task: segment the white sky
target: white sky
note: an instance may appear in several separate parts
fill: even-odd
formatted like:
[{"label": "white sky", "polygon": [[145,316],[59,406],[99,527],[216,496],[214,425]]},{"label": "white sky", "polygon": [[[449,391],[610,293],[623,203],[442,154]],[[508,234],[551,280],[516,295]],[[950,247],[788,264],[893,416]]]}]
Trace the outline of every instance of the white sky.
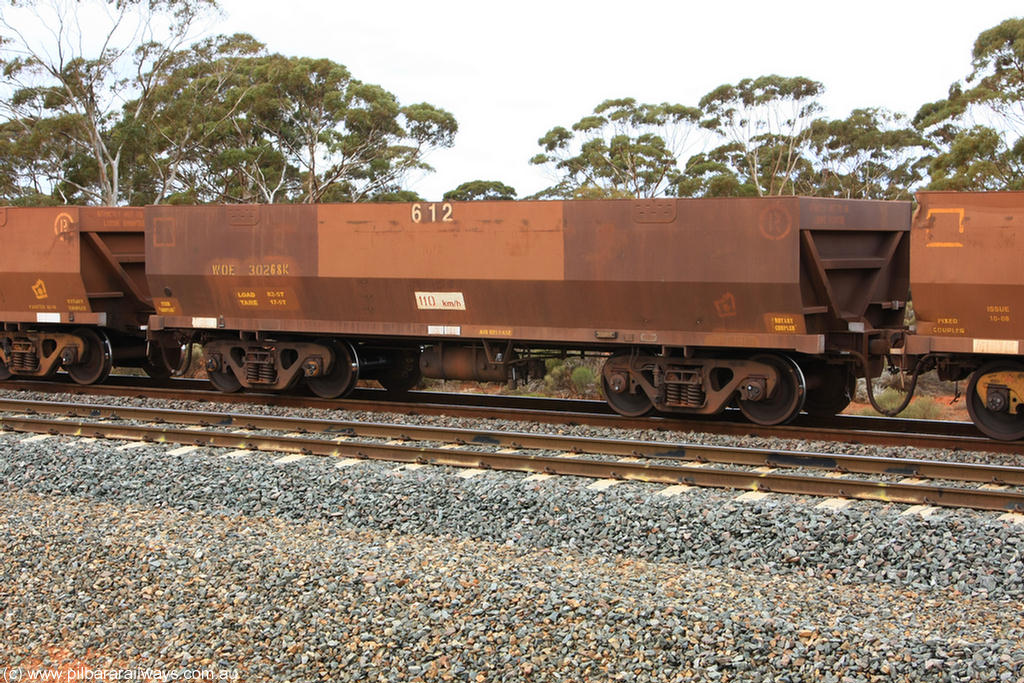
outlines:
[{"label": "white sky", "polygon": [[855,107],[879,106],[912,115],[922,103],[944,97],[950,84],[970,72],[970,51],[978,33],[1014,16],[1024,16],[1024,2],[1004,0],[949,1],[863,0],[854,3],[823,0],[642,1],[474,0],[220,0],[226,16],[212,32],[250,32],[273,52],[331,59],[347,66],[355,78],[387,88],[404,104],[425,101],[454,113],[460,128],[454,147],[433,153],[428,160],[437,171],[408,184],[430,201],[467,180],[501,180],[525,196],[551,184],[551,178],[527,161],[540,150],[536,140],[555,125],[571,125],[604,99],[631,96],[642,102],[675,102],[692,105],[715,86],[771,73],[806,76],[825,83],[825,115],[840,119]]}]

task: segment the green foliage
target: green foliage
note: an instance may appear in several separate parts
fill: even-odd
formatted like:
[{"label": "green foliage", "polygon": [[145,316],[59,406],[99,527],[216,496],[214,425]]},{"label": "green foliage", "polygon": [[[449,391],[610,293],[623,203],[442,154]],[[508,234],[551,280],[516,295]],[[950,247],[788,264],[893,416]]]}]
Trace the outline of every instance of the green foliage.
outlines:
[{"label": "green foliage", "polygon": [[[216,182],[203,189],[203,201],[298,201],[305,202],[409,199],[417,196],[398,193],[401,180],[410,170],[430,170],[423,157],[432,149],[451,145],[458,125],[450,114],[424,103],[403,107],[393,94],[379,86],[356,81],[344,66],[325,59],[291,58],[278,55],[255,54],[220,58],[228,63],[217,70],[231,73],[232,87],[225,90],[219,108],[226,113],[222,125],[209,140],[214,154],[200,157],[211,160],[209,177]],[[165,102],[173,106],[173,96]]]},{"label": "green foliage", "polygon": [[[0,125],[0,201],[37,201],[48,194],[53,202],[103,203],[284,202],[351,201],[398,196],[406,173],[432,170],[424,160],[431,150],[452,145],[458,124],[450,113],[426,103],[403,105],[385,88],[356,80],[343,65],[328,60],[266,54],[263,44],[244,34],[193,41],[189,30],[195,20],[215,5],[211,0],[157,0],[151,1],[55,0],[58,18],[39,13],[40,24],[57,27],[49,35],[61,44],[60,50],[25,37],[36,34],[14,28],[0,8],[0,28],[4,29],[0,87],[7,89]],[[79,5],[92,5],[111,19],[106,49],[94,55],[72,53],[82,45],[76,13]],[[137,34],[125,35],[123,26],[141,26]]]},{"label": "green foliage", "polygon": [[936,144],[936,152],[928,158],[932,189],[963,190],[1007,190],[1024,188],[1024,145],[1021,141],[1024,130],[1024,18],[1011,18],[981,33],[975,42],[972,54],[972,70],[963,81],[952,83],[946,98],[923,105],[914,118],[914,124]]},{"label": "green foliage", "polygon": [[499,200],[515,200],[517,192],[514,188],[497,181],[474,180],[463,183],[453,190],[444,193],[443,199],[447,201]]},{"label": "green foliage", "polygon": [[425,201],[416,192],[408,190],[397,190],[397,189],[382,192],[369,197],[369,201],[376,202],[414,202]]},{"label": "green foliage", "polygon": [[167,72],[154,78],[150,93],[145,102],[136,102],[138,116],[123,119],[120,125],[132,131],[132,163],[126,164],[124,175],[133,203],[162,203],[183,204],[204,201],[242,202],[272,201],[250,178],[255,169],[262,179],[287,177],[295,183],[295,174],[285,167],[282,154],[261,140],[251,121],[242,116],[254,92],[244,70],[251,60],[264,55],[264,46],[249,35],[237,34],[204,40],[174,54]]},{"label": "green foliage", "polygon": [[719,86],[703,97],[698,104],[703,116],[701,125],[726,141],[699,160],[679,182],[679,191],[704,196],[754,194],[758,196],[795,194],[797,175],[810,172],[810,164],[807,158],[811,123],[822,108],[816,99],[825,91],[822,84],[807,78],[768,75]]},{"label": "green foliage", "polygon": [[[823,119],[817,98],[825,91],[822,84],[809,78],[767,75],[717,87],[702,98],[697,108],[680,105],[646,105],[631,99],[608,100],[570,128],[556,126],[538,141],[543,149],[530,163],[547,165],[557,172],[557,183],[533,197],[582,199],[675,196],[760,196],[798,193],[832,197],[883,198],[907,198],[924,177],[921,158],[931,143],[897,114],[875,108],[856,109],[844,120]],[[684,158],[681,152],[690,136],[701,138],[705,149]]]},{"label": "green foliage", "polygon": [[552,363],[551,358],[546,362],[547,368],[547,373],[544,378],[544,389],[550,395],[568,391],[570,390],[569,382],[571,379],[571,369],[563,362],[559,361]]},{"label": "green foliage", "polygon": [[676,187],[678,196],[752,196],[799,194],[832,197],[893,199],[908,198],[923,176],[921,158],[930,143],[918,132],[906,125],[902,116],[877,108],[856,109],[844,120],[830,120],[819,116],[821,109],[816,99],[823,91],[822,84],[802,77],[788,78],[773,75],[740,81],[737,85],[723,85],[709,93],[699,103],[706,116],[701,123],[725,142],[689,159]]},{"label": "green foliage", "polygon": [[962,191],[991,191],[1024,189],[1024,139],[1018,138],[1011,149],[1007,147],[1005,136],[996,130],[986,126],[976,126],[958,131],[944,150],[931,157],[929,167],[931,178],[930,189]]},{"label": "green foliage", "polygon": [[578,366],[573,369],[570,375],[570,379],[573,389],[580,395],[586,394],[594,390],[599,375],[591,368],[587,366]]},{"label": "green foliage", "polygon": [[[193,26],[217,5],[209,0],[156,0],[152,1],[56,0],[51,3],[25,1],[12,2],[0,10],[0,29],[4,50],[0,57],[0,87],[5,91],[0,101],[4,127],[18,130],[23,139],[13,151],[12,163],[2,170],[6,177],[0,183],[9,202],[49,194],[54,201],[109,204],[133,200],[122,184],[122,170],[135,161],[129,150],[143,113],[140,106],[124,108],[126,98],[145,103],[156,75],[165,73],[173,54],[192,39]],[[87,31],[78,22],[78,17],[88,14],[94,18]],[[88,55],[82,50],[88,44],[101,45]]]},{"label": "green foliage", "polygon": [[543,381],[543,391],[546,395],[600,398],[600,366],[603,361],[599,359],[586,359],[572,358],[570,359],[546,359],[546,366],[547,372]]},{"label": "green foliage", "polygon": [[551,129],[537,141],[544,151],[532,158],[529,163],[551,167],[557,179],[554,185],[539,193],[535,197],[591,198],[654,197],[670,193],[677,187],[679,159],[685,148],[690,133],[696,128],[700,113],[697,109],[677,104],[643,104],[630,97],[604,101],[595,108],[594,112],[572,125],[570,130],[560,126]]},{"label": "green foliage", "polygon": [[966,81],[977,84],[963,94],[969,102],[986,104],[998,115],[1020,131],[1019,126],[1024,123],[1024,18],[1012,18],[980,34],[975,43],[972,54],[974,68]]},{"label": "green foliage", "polygon": [[694,155],[687,162],[683,173],[677,181],[676,195],[681,196],[735,197],[757,195],[757,188],[751,183],[743,181],[734,169],[738,159],[739,146],[735,144],[726,144],[718,147],[709,152]]},{"label": "green foliage", "polygon": [[912,190],[923,178],[921,157],[932,145],[917,131],[905,124],[903,115],[876,108],[855,109],[845,120],[814,120],[809,128],[809,146],[813,171],[802,175],[797,181],[798,190],[803,194],[849,198],[880,199],[912,199]]},{"label": "green foliage", "polygon": [[[943,409],[941,405],[936,399],[929,397],[917,397],[898,415],[902,418],[911,419],[938,419],[942,417]],[[876,403],[886,411],[890,411],[898,407],[905,400],[905,393],[893,388],[887,388],[875,395]],[[858,410],[859,414],[866,415],[881,415],[869,406]]]},{"label": "green foliage", "polygon": [[[428,103],[404,104],[384,87],[359,81],[344,66],[330,60],[267,54],[265,46],[249,35],[222,35],[196,41],[194,27],[217,6],[215,0],[11,0],[0,9],[0,203],[17,205],[236,202],[415,201],[420,197],[402,188],[408,173],[432,171],[426,160],[432,150],[452,146],[458,127],[454,115]],[[554,182],[533,198],[640,198],[664,196],[761,196],[791,193],[887,199],[908,198],[919,185],[951,190],[1024,190],[1024,18],[1011,18],[981,33],[975,40],[969,74],[951,85],[945,98],[922,105],[910,125],[902,116],[879,108],[859,108],[840,120],[824,119],[818,101],[824,85],[809,78],[766,75],[716,87],[696,105],[639,103],[633,98],[608,99],[570,126],[554,126],[538,140],[541,150],[530,161],[551,171]],[[516,190],[497,181],[473,180],[445,193],[445,200],[515,199]],[[77,20],[88,13],[101,18],[85,30]],[[83,45],[103,45],[89,52]]]}]

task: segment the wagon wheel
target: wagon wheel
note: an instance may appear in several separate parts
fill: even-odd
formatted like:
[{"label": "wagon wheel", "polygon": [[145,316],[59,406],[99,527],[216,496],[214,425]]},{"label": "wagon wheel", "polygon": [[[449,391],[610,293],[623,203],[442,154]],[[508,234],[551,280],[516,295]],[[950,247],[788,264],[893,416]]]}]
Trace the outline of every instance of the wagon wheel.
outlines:
[{"label": "wagon wheel", "polygon": [[621,361],[629,362],[629,356],[618,355],[608,358],[602,369],[602,387],[608,404],[619,414],[628,417],[641,417],[652,411],[653,405],[650,399],[639,386],[635,392],[630,391],[630,381],[628,368],[615,367]]},{"label": "wagon wheel", "polygon": [[783,424],[791,420],[800,412],[806,398],[806,384],[803,374],[798,365],[786,356],[771,354],[755,355],[751,360],[769,365],[776,369],[778,377],[773,393],[762,401],[738,400],[740,411],[752,422],[763,425],[774,425]]},{"label": "wagon wheel", "polygon": [[984,375],[999,372],[1024,372],[1024,365],[1013,361],[997,360],[985,364],[972,374],[967,389],[966,401],[969,414],[978,429],[991,438],[1001,440],[1018,440],[1024,438],[1024,415],[1017,412],[990,410],[977,391],[978,382]]},{"label": "wagon wheel", "polygon": [[181,363],[182,351],[181,346],[166,346],[154,341],[150,347],[149,353],[142,366],[143,371],[152,379],[168,379]]},{"label": "wagon wheel", "polygon": [[234,393],[242,390],[242,385],[231,369],[225,370],[207,371],[207,376],[211,384],[218,390],[224,393]]},{"label": "wagon wheel", "polygon": [[329,345],[334,353],[334,361],[330,371],[326,374],[316,377],[307,377],[306,382],[314,394],[322,398],[331,399],[346,395],[354,388],[358,379],[358,360],[355,351],[348,342],[336,342]]},{"label": "wagon wheel", "polygon": [[856,377],[847,366],[823,365],[814,365],[802,367],[808,386],[804,409],[810,415],[816,417],[831,417],[843,411],[851,402],[856,392]]},{"label": "wagon wheel", "polygon": [[386,370],[377,377],[377,382],[391,394],[401,395],[406,393],[418,384],[422,377],[419,362],[419,354],[411,351],[401,351],[392,355],[390,364]]},{"label": "wagon wheel", "polygon": [[84,352],[77,362],[66,367],[66,371],[77,384],[89,385],[103,382],[110,374],[112,367],[112,348],[108,337],[103,332],[87,328],[80,328],[72,333],[84,343]]},{"label": "wagon wheel", "polygon": [[6,380],[10,378],[13,374],[9,369],[6,363],[0,360],[0,381]]}]

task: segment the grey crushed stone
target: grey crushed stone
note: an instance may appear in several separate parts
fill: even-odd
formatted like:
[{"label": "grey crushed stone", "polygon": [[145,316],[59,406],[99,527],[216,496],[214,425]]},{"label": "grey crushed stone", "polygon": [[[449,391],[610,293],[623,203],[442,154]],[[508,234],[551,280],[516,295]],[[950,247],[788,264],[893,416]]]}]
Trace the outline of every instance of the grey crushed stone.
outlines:
[{"label": "grey crushed stone", "polygon": [[210,667],[238,671],[245,680],[634,680],[1018,680],[1024,670],[1019,604],[969,597],[954,591],[910,590],[869,583],[838,585],[826,578],[766,571],[747,572],[669,561],[653,562],[621,555],[532,548],[476,540],[351,529],[330,520],[297,520],[102,502],[75,496],[45,497],[19,492],[0,501],[0,549],[6,557],[0,591],[6,606],[0,652],[7,662],[39,661],[53,666],[53,647],[72,659],[107,667],[143,662],[152,667]]},{"label": "grey crushed stone", "polygon": [[700,489],[664,498],[656,485],[624,483],[599,493],[586,488],[590,481],[570,478],[529,481],[522,474],[491,472],[466,480],[449,468],[398,469],[390,463],[364,463],[341,469],[322,457],[279,466],[269,454],[222,459],[223,450],[207,449],[170,457],[172,446],[150,445],[124,451],[107,442],[55,438],[22,444],[25,435],[1,434],[0,476],[6,495],[0,502],[0,604],[0,663],[42,662],[56,650],[89,661],[152,666],[211,665],[239,670],[247,680],[731,680],[776,681],[965,680],[1024,681],[1024,564],[1021,553],[1024,528],[986,512],[942,510],[928,519],[903,514],[905,506],[858,502],[839,512],[817,509],[817,500],[775,495],[756,503],[736,502],[734,492]]}]

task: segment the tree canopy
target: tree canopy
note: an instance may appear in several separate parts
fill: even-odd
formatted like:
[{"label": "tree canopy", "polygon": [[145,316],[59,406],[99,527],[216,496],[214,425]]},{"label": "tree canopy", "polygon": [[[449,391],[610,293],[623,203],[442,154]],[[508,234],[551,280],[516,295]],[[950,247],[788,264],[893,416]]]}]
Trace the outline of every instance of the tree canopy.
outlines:
[{"label": "tree canopy", "polygon": [[922,156],[931,146],[921,133],[909,126],[905,116],[878,108],[855,109],[845,120],[814,120],[809,129],[808,141],[810,164],[794,184],[799,193],[850,198],[911,199],[911,189],[923,181]]},{"label": "tree canopy", "polygon": [[514,200],[517,194],[515,189],[498,181],[475,180],[462,183],[456,188],[445,193],[442,198],[447,201],[497,200]]},{"label": "tree canopy", "polygon": [[795,193],[795,179],[805,161],[810,129],[815,116],[823,110],[816,99],[825,91],[821,83],[802,77],[768,76],[744,79],[734,85],[726,84],[714,89],[700,100],[699,106],[705,117],[700,124],[715,133],[724,143],[707,154],[707,160],[718,165],[719,173],[729,173],[735,180],[733,186],[735,194],[774,195]]},{"label": "tree canopy", "polygon": [[[0,9],[0,39],[3,95],[0,99],[3,153],[8,158],[3,185],[27,203],[54,201],[114,204],[125,199],[121,180],[133,127],[145,117],[145,107],[155,80],[174,63],[176,53],[193,39],[194,25],[216,7],[211,0],[121,0],[113,3],[90,0],[12,0]],[[104,19],[86,30],[77,18],[90,7],[92,16]]]},{"label": "tree canopy", "polygon": [[929,186],[935,189],[966,190],[991,190],[1024,189],[1024,142],[1024,18],[1011,18],[981,33],[975,42],[972,53],[972,70],[965,78],[952,84],[946,98],[923,105],[914,118],[914,123],[934,144],[935,152],[928,157]]},{"label": "tree canopy", "polygon": [[[216,9],[212,0],[41,0],[37,3],[20,0],[0,11],[2,85],[0,189],[8,202],[19,204],[76,202],[102,204],[165,202],[280,202],[355,201],[398,194],[409,171],[431,171],[426,159],[433,149],[452,146],[458,126],[453,115],[428,103],[402,104],[392,92],[354,78],[344,66],[329,60],[267,54],[265,46],[249,35],[219,36],[197,41],[191,31],[199,18]],[[103,12],[109,22],[101,41],[84,35],[76,20],[82,4]],[[11,12],[19,12],[18,25],[28,17],[57,28],[52,44],[42,44],[16,28]]]},{"label": "tree canopy", "polygon": [[[345,66],[330,59],[273,54],[255,37],[244,34],[198,37],[201,27],[218,14],[217,0],[8,0],[0,11],[0,203],[17,205],[248,202],[419,201],[419,195],[407,187],[410,177],[433,170],[428,162],[432,151],[453,146],[459,125],[452,114],[427,102],[407,103],[384,87],[359,80]],[[629,96],[606,99],[573,124],[554,126],[538,139],[539,151],[528,161],[547,170],[551,183],[533,198],[615,198],[804,195],[890,199],[911,197],[915,189],[988,190],[1024,189],[1024,18],[1010,18],[978,35],[965,76],[951,84],[945,97],[922,105],[912,119],[869,103],[836,120],[825,116],[820,102],[825,86],[805,76],[761,75],[718,86],[694,103],[645,103]],[[444,193],[445,200],[516,199],[516,190],[497,180],[472,180]],[[88,30],[79,20],[89,14]]]},{"label": "tree canopy", "polygon": [[603,101],[589,115],[572,125],[571,130],[560,126],[553,128],[538,141],[544,151],[531,159],[531,164],[548,166],[554,170],[558,182],[538,195],[544,197],[603,198],[610,197],[654,197],[664,194],[677,182],[679,157],[684,152],[691,133],[697,126],[700,113],[696,108],[675,104],[641,104],[631,97]]},{"label": "tree canopy", "polygon": [[818,97],[824,92],[823,84],[806,78],[771,75],[719,86],[703,97],[696,106],[639,104],[632,98],[609,99],[570,128],[554,127],[537,142],[544,150],[530,161],[555,171],[556,183],[538,195],[542,197],[567,197],[758,196],[800,193],[827,196],[889,198],[906,197],[912,186],[922,180],[920,158],[929,143],[900,116],[879,108],[857,109],[844,121],[822,118]]}]

